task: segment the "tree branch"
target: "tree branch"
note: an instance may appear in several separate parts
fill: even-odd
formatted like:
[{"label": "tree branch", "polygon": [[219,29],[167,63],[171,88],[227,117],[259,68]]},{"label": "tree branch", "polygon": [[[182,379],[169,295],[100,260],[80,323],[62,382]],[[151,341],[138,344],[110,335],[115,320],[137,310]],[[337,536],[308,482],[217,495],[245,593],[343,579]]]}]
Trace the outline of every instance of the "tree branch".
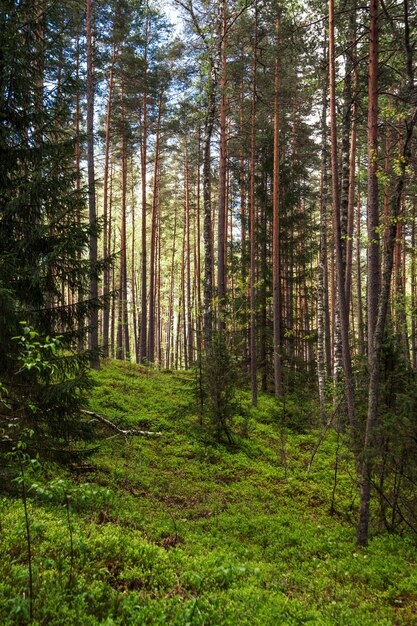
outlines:
[{"label": "tree branch", "polygon": [[163,432],[148,431],[132,429],[127,429],[127,430],[119,428],[119,427],[107,418],[97,413],[91,411],[85,410],[81,410],[82,414],[90,416],[94,419],[99,421],[108,427],[120,434],[126,437],[129,436],[161,436]]}]

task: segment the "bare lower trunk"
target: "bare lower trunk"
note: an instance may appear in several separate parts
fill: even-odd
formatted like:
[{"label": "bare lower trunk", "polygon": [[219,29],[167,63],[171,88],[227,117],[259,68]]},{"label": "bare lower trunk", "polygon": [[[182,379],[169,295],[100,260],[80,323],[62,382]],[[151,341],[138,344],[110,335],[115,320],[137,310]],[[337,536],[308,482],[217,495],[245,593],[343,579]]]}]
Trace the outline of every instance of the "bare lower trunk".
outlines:
[{"label": "bare lower trunk", "polygon": [[332,190],[333,204],[333,228],[336,257],[337,291],[341,329],[345,383],[345,391],[349,421],[352,431],[355,455],[357,458],[357,447],[356,442],[358,434],[357,430],[354,399],[354,385],[351,361],[349,334],[349,315],[346,307],[344,270],[341,235],[340,199],[339,194],[337,140],[336,117],[336,95],[335,64],[334,19],[334,0],[329,0],[329,71],[330,93],[330,117],[331,139]]},{"label": "bare lower trunk", "polygon": [[255,170],[256,148],[256,110],[257,88],[257,39],[258,35],[257,12],[257,3],[255,3],[254,55],[252,70],[252,99],[251,122],[251,151],[250,174],[250,205],[249,209],[250,213],[250,352],[251,374],[252,406],[257,406],[257,352],[256,329],[256,222],[255,193]]},{"label": "bare lower trunk", "polygon": [[273,286],[273,327],[274,349],[274,378],[275,398],[280,398],[282,394],[281,340],[281,294],[280,261],[280,217],[279,196],[280,192],[279,185],[279,170],[280,154],[279,131],[280,124],[279,113],[280,64],[279,53],[279,21],[277,21],[277,33],[274,90],[274,152],[273,175],[273,222],[272,226]]},{"label": "bare lower trunk", "polygon": [[[87,154],[88,188],[89,221],[91,226],[96,224],[96,202],[95,179],[94,152],[94,76],[92,32],[92,0],[86,0],[86,34],[87,56]],[[98,311],[97,307],[98,301],[98,281],[95,275],[98,255],[97,248],[97,236],[91,233],[89,244],[89,257],[92,275],[90,279],[89,294],[90,302],[89,327],[88,346],[92,353],[90,364],[93,369],[100,369],[100,364],[98,354]]]}]

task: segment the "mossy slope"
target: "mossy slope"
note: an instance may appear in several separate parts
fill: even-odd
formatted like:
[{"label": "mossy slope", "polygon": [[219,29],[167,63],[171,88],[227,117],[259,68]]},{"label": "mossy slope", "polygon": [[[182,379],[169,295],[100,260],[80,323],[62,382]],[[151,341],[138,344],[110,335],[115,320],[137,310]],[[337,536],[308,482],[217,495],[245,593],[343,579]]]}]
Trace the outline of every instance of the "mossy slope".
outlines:
[{"label": "mossy slope", "polygon": [[[91,459],[64,476],[85,497],[75,500],[68,517],[65,505],[32,498],[29,507],[33,547],[35,624],[88,626],[98,624],[249,625],[337,624],[349,626],[417,624],[417,551],[411,538],[383,535],[374,537],[368,550],[355,549],[353,522],[357,503],[350,456],[339,438],[338,477],[334,487],[336,435],[329,435],[319,449],[310,473],[307,468],[319,431],[293,432],[279,425],[275,403],[270,397],[260,396],[259,409],[251,411],[248,394],[240,394],[244,416],[235,420],[236,447],[211,444],[203,435],[191,406],[192,377],[188,374],[151,372],[133,365],[111,363],[96,374],[97,384],[91,400],[91,410],[107,415],[120,425],[163,432],[161,437],[123,439],[115,436],[102,443]],[[1,529],[0,622],[6,625],[26,623],[28,614],[26,549],[22,503],[18,500],[0,500]],[[58,470],[45,467],[40,483],[46,484]],[[294,414],[302,410],[292,398],[287,406]],[[335,505],[333,516],[329,512],[333,492]]]}]

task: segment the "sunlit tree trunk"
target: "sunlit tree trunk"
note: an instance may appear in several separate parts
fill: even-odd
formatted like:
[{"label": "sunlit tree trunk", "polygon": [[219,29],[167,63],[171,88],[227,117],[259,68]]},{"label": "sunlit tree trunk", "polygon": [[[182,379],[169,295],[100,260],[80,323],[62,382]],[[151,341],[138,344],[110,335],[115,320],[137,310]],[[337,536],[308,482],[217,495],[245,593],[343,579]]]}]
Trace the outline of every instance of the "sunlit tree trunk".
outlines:
[{"label": "sunlit tree trunk", "polygon": [[221,7],[221,23],[220,72],[220,144],[219,167],[218,221],[218,283],[217,287],[218,293],[218,327],[219,331],[223,330],[225,326],[224,314],[225,286],[226,273],[225,264],[225,245],[226,233],[225,229],[226,219],[226,114],[226,26],[227,22],[226,9],[226,1],[222,0]]},{"label": "sunlit tree trunk", "polygon": [[141,235],[141,312],[139,358],[142,363],[146,361],[148,356],[147,351],[147,326],[148,322],[147,315],[147,201],[147,143],[148,125],[147,102],[148,95],[147,76],[148,72],[147,63],[149,23],[149,16],[146,17],[145,36],[144,69],[143,117],[142,124],[141,153],[141,170],[142,204]]},{"label": "sunlit tree trunk", "polygon": [[[105,153],[103,183],[103,256],[105,259],[108,255],[109,242],[108,205],[108,191],[109,175],[110,153],[110,141],[111,119],[113,90],[114,78],[114,66],[116,59],[116,49],[114,44],[110,68],[106,115],[105,140]],[[109,350],[108,346],[109,336],[109,325],[110,307],[109,303],[110,277],[109,269],[106,267],[104,271],[103,280],[103,287],[104,305],[102,319],[103,319],[102,334],[103,348],[105,357],[109,357]]]},{"label": "sunlit tree trunk", "polygon": [[149,334],[148,339],[149,343],[148,352],[148,361],[153,364],[155,356],[155,322],[156,318],[155,303],[156,290],[155,277],[156,243],[157,217],[159,193],[159,170],[160,148],[160,133],[162,105],[162,92],[159,98],[155,145],[154,167],[153,180],[153,191],[151,215],[151,237],[150,258],[149,269],[150,267],[149,288]]},{"label": "sunlit tree trunk", "polygon": [[[92,226],[96,223],[96,202],[95,179],[94,152],[94,67],[93,52],[92,29],[92,0],[86,0],[86,36],[87,58],[87,82],[86,86],[87,96],[87,155],[88,189],[89,221]],[[98,297],[98,282],[95,275],[98,255],[97,250],[97,236],[91,233],[89,244],[89,257],[91,268],[93,274],[90,280],[89,291],[89,295],[92,305],[90,310],[89,319],[90,330],[88,337],[88,348],[93,352],[89,363],[93,369],[99,369],[100,365],[97,352],[98,348],[98,311],[97,307]]]}]

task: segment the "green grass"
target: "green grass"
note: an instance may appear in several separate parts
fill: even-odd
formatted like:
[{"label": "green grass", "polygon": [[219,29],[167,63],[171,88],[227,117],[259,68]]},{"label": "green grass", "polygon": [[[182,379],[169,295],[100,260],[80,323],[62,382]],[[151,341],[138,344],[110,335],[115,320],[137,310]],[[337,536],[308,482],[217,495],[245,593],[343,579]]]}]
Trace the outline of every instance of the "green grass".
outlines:
[{"label": "green grass", "polygon": [[[91,410],[105,414],[120,426],[163,431],[161,438],[112,437],[102,442],[92,457],[69,473],[46,466],[37,480],[41,497],[30,497],[29,510],[33,549],[35,623],[47,625],[141,624],[204,625],[292,625],[301,624],[361,626],[417,624],[417,551],[412,537],[375,534],[368,549],[356,549],[354,525],[357,506],[357,492],[350,457],[342,438],[339,452],[334,514],[330,514],[334,480],[336,435],[330,432],[321,446],[310,472],[307,467],[320,430],[309,428],[315,422],[314,407],[290,398],[287,409],[299,424],[310,425],[296,433],[279,426],[274,400],[261,394],[257,410],[251,410],[249,394],[241,392],[242,416],[234,424],[236,446],[212,445],[198,426],[191,402],[192,376],[186,373],[157,373],[133,365],[111,363],[96,374],[97,382],[91,401]],[[0,624],[27,624],[28,606],[26,543],[22,501],[5,499],[0,500]],[[71,493],[69,524],[65,500],[48,497],[50,481],[58,476],[66,480],[61,488]]]}]

